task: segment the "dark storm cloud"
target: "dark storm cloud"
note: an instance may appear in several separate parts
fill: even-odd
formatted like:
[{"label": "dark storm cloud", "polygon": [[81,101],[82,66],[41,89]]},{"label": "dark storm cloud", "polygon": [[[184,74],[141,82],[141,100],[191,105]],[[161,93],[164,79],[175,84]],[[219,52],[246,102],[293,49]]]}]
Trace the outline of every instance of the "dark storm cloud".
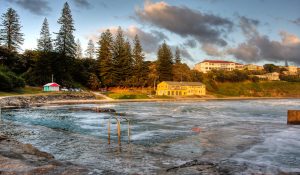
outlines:
[{"label": "dark storm cloud", "polygon": [[245,42],[240,44],[235,48],[229,49],[227,53],[234,55],[238,59],[248,62],[267,61],[277,62],[286,60],[286,59],[300,65],[300,40],[297,36],[290,34],[286,32],[280,32],[281,37],[281,41],[274,41],[270,40],[267,36],[263,35],[263,36],[260,35],[254,36]]},{"label": "dark storm cloud", "polygon": [[180,46],[174,45],[170,45],[171,50],[173,54],[173,58],[175,55],[176,48],[178,48],[180,52],[181,58],[183,62],[186,62],[186,60],[192,62],[194,62],[195,61],[188,51],[184,46],[185,45],[178,45]]},{"label": "dark storm cloud", "polygon": [[252,63],[260,61],[267,61],[278,62],[286,60],[286,59],[300,65],[300,40],[298,36],[282,31],[278,34],[281,36],[281,41],[277,41],[271,40],[267,35],[262,35],[258,32],[257,27],[260,23],[258,20],[251,19],[246,17],[240,17],[240,21],[239,24],[242,31],[246,38],[245,42],[239,44],[237,47],[228,49],[226,53],[233,55],[238,59],[242,60],[246,62],[252,62]]},{"label": "dark storm cloud", "polygon": [[158,37],[162,40],[169,40],[168,36],[167,36],[162,32],[154,30],[151,30],[151,34],[152,33]]},{"label": "dark storm cloud", "polygon": [[185,41],[184,44],[184,45],[189,47],[192,48],[196,48],[197,44],[197,42],[196,41],[192,39],[189,39]]},{"label": "dark storm cloud", "polygon": [[188,51],[184,48],[181,47],[180,50],[181,55],[183,58],[193,62],[195,61]]},{"label": "dark storm cloud", "polygon": [[52,10],[49,6],[49,2],[46,0],[5,0],[8,2],[13,3],[37,15],[45,15]]},{"label": "dark storm cloud", "polygon": [[88,0],[73,0],[73,1],[77,7],[82,8],[90,8],[91,6],[91,5]]},{"label": "dark storm cloud", "polygon": [[164,2],[153,3],[150,1],[146,1],[143,9],[138,8],[136,11],[136,15],[134,18],[138,21],[142,23],[149,24],[161,28],[165,29],[169,31],[177,34],[183,37],[192,37],[201,43],[206,43],[215,44],[221,46],[226,46],[227,42],[223,39],[223,35],[231,31],[233,24],[230,20],[211,14],[206,14],[199,11],[193,10],[187,7],[181,6],[172,6]]}]

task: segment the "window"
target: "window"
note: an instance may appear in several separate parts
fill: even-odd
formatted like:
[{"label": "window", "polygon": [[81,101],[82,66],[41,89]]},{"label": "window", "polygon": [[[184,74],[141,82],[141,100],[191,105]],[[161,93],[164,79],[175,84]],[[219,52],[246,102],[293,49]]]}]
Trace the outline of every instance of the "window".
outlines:
[{"label": "window", "polygon": [[172,97],[174,95],[174,91],[172,91]]},{"label": "window", "polygon": [[170,91],[168,91],[168,96],[170,96]]}]

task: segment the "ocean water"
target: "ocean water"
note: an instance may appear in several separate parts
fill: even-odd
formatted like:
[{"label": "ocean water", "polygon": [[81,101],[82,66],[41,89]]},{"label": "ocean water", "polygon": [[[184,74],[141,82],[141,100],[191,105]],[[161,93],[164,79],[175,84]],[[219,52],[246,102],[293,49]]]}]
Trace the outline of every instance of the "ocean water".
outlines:
[{"label": "ocean water", "polygon": [[[0,129],[10,133],[17,139],[23,142],[32,144],[42,150],[53,154],[57,159],[83,165],[89,168],[91,174],[130,174],[134,173],[145,174],[162,174],[169,168],[194,160],[217,162],[220,166],[225,165],[231,169],[233,174],[274,174],[300,172],[300,126],[286,124],[288,109],[300,109],[300,100],[286,99],[280,100],[205,101],[195,102],[191,101],[181,102],[148,102],[72,105],[44,107],[10,110],[3,111],[2,116],[8,127]],[[97,107],[104,108],[111,108],[124,115],[122,117],[111,114],[86,111],[70,110],[74,108],[91,107]],[[117,142],[117,132],[115,116],[121,118],[121,141],[121,147]],[[107,128],[109,120],[111,124],[111,144],[107,145],[108,133]],[[129,144],[128,133],[128,124],[125,118],[130,120],[131,135]],[[186,169],[187,175],[190,169]]]}]

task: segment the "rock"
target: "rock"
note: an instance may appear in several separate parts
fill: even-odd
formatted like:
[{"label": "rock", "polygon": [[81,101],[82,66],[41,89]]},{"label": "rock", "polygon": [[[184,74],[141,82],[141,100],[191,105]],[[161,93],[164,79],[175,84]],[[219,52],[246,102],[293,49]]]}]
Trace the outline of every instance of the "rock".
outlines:
[{"label": "rock", "polygon": [[2,134],[0,134],[0,141],[8,139],[8,137]]},{"label": "rock", "polygon": [[24,153],[27,154],[35,155],[39,157],[43,157],[49,159],[54,159],[54,156],[48,153],[40,151],[36,148],[31,145],[32,144],[22,144],[22,150],[24,150]]},{"label": "rock", "polygon": [[49,102],[49,101],[68,100],[79,100],[96,99],[96,98],[93,94],[89,93],[72,93],[68,94],[61,94],[45,95],[25,96],[17,96],[5,97],[1,99],[0,100],[0,105],[3,107],[9,106],[12,107],[16,107],[21,108],[33,106],[33,105],[38,104],[38,105]]},{"label": "rock", "polygon": [[50,154],[39,150],[30,144],[23,144],[15,140],[11,139],[4,135],[0,133],[0,174],[8,175],[15,174],[39,175],[48,174],[69,175],[67,174],[77,175],[86,174],[89,172],[86,168],[66,162],[62,162],[55,160],[53,156]]},{"label": "rock", "polygon": [[116,111],[116,110],[109,108],[101,108],[95,107],[97,108],[93,107],[84,107],[80,108],[69,108],[69,110],[76,111],[90,111],[102,113],[115,113]]}]

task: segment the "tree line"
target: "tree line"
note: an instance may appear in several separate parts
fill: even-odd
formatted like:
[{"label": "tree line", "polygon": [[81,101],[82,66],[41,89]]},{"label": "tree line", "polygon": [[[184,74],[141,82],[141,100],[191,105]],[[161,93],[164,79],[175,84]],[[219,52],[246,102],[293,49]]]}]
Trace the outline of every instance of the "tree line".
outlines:
[{"label": "tree line", "polygon": [[0,87],[1,90],[6,90],[18,87],[22,87],[25,83],[32,86],[40,86],[51,81],[51,75],[54,75],[55,81],[63,86],[72,87],[85,86],[93,89],[97,89],[101,87],[113,87],[117,86],[126,87],[144,87],[151,86],[161,81],[201,81],[202,77],[201,73],[191,70],[187,65],[181,62],[181,57],[179,48],[177,47],[173,57],[171,49],[165,41],[158,47],[157,56],[157,60],[153,61],[146,61],[144,52],[138,35],[137,34],[131,42],[126,36],[120,26],[115,34],[108,29],[101,34],[96,44],[91,40],[89,40],[85,58],[83,55],[81,45],[79,40],[75,41],[75,37],[73,33],[75,29],[70,7],[66,1],[63,7],[60,17],[57,22],[60,26],[59,32],[54,32],[56,37],[52,39],[47,18],[45,18],[42,24],[40,35],[37,40],[37,48],[34,50],[26,50],[21,54],[18,53],[24,41],[24,35],[21,31],[22,27],[20,23],[20,19],[17,13],[14,9],[10,8],[2,15],[2,26],[0,32],[0,60],[1,64],[0,75],[0,81],[4,79],[14,79],[7,76],[3,78],[2,74],[8,74],[13,75],[23,82],[9,88],[4,89]]}]

